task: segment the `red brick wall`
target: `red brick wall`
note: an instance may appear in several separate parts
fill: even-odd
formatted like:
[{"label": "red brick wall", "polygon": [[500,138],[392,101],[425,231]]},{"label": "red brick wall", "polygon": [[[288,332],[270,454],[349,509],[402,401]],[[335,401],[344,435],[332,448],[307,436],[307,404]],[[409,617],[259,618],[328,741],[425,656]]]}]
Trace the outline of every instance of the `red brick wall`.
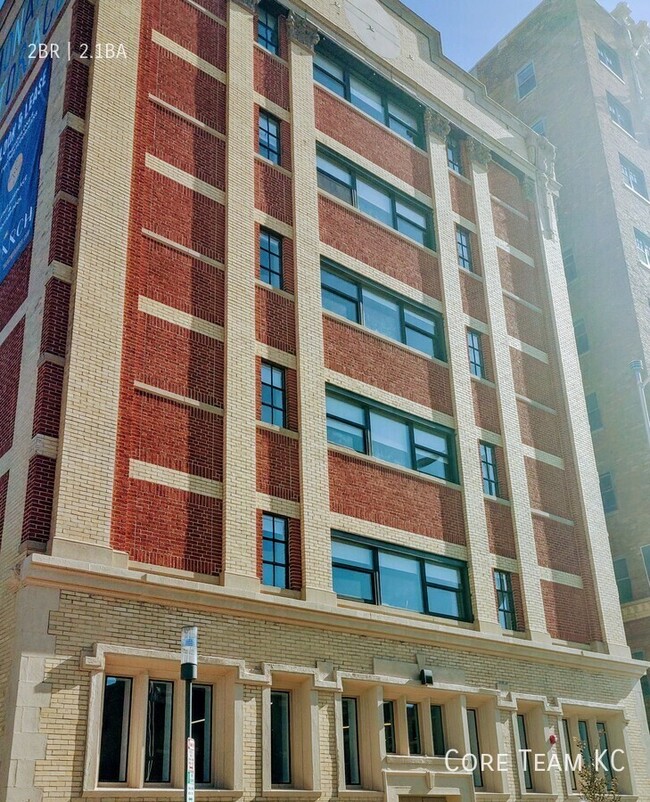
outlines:
[{"label": "red brick wall", "polygon": [[5,327],[27,297],[29,282],[32,248],[30,243],[19,257],[6,277],[0,284],[0,332]]},{"label": "red brick wall", "polygon": [[541,580],[541,588],[545,611],[547,627],[551,637],[579,643],[588,643],[592,639],[584,590],[543,580]]},{"label": "red brick wall", "polygon": [[289,109],[289,73],[288,66],[280,61],[271,54],[256,46],[254,53],[254,87],[257,92],[284,109]]},{"label": "red brick wall", "polygon": [[20,374],[20,368],[23,346],[24,318],[22,318],[0,346],[0,457],[12,447],[13,441]]},{"label": "red brick wall", "polygon": [[300,495],[299,454],[298,441],[284,434],[258,427],[256,452],[257,460],[257,491],[265,494],[294,501],[299,501]]},{"label": "red brick wall", "polygon": [[476,380],[472,380],[472,392],[474,404],[475,418],[477,426],[492,432],[501,433],[501,427],[496,389]]},{"label": "red brick wall", "polygon": [[421,357],[325,315],[323,319],[326,367],[452,416],[451,394],[449,372],[446,367],[424,356]]},{"label": "red brick wall", "polygon": [[59,152],[55,188],[55,193],[65,192],[75,197],[78,197],[81,175],[83,151],[83,134],[71,128],[66,128],[61,134],[59,140]]},{"label": "red brick wall", "polygon": [[41,337],[41,353],[47,353],[62,357],[66,355],[66,350],[70,296],[70,285],[56,278],[52,278],[46,285],[43,316],[43,323]]},{"label": "red brick wall", "polygon": [[570,520],[572,516],[566,489],[566,476],[563,470],[531,458],[525,456],[526,469],[529,493],[532,507]]},{"label": "red brick wall", "polygon": [[555,408],[555,396],[553,386],[553,378],[549,365],[511,347],[510,351],[516,392],[519,394],[552,408]]},{"label": "red brick wall", "polygon": [[476,219],[474,205],[472,185],[458,176],[454,171],[449,171],[449,177],[452,205],[454,211],[466,219],[475,222]]},{"label": "red brick wall", "polygon": [[293,301],[265,287],[256,286],[256,336],[257,340],[280,350],[294,354],[296,353],[295,321],[295,310]]},{"label": "red brick wall", "polygon": [[1,550],[4,527],[4,521],[6,508],[7,494],[8,488],[9,472],[7,472],[0,477],[0,548]]},{"label": "red brick wall", "polygon": [[46,544],[50,536],[54,489],[54,483],[56,460],[45,456],[33,456],[29,462],[25,503],[21,542]]},{"label": "red brick wall", "polygon": [[508,333],[515,338],[545,352],[548,351],[543,315],[504,295],[504,303]]},{"label": "red brick wall", "polygon": [[[288,565],[289,569],[288,574],[288,586],[290,590],[299,591],[302,587],[302,554],[301,523],[299,519],[292,518],[288,518]],[[257,575],[261,580],[263,572],[263,536],[262,531],[263,521],[262,516],[265,511],[257,509],[257,531],[258,535],[257,546]]]},{"label": "red brick wall", "polygon": [[578,549],[575,527],[546,518],[538,516],[533,516],[533,521],[538,563],[543,566],[554,569],[576,574],[582,574]]},{"label": "red brick wall", "polygon": [[50,241],[49,262],[56,261],[72,266],[73,262],[76,236],[77,218],[77,205],[60,197],[54,204],[52,218],[51,237]]},{"label": "red brick wall", "polygon": [[279,170],[272,165],[260,160],[255,161],[255,202],[256,208],[291,226],[293,218],[293,201],[292,182],[290,177]]},{"label": "red brick wall", "polygon": [[59,429],[64,370],[62,366],[49,362],[43,362],[38,369],[33,428],[32,435],[42,434],[53,437],[58,437]]},{"label": "red brick wall", "polygon": [[524,253],[528,254],[532,254],[533,248],[531,241],[531,231],[534,230],[527,218],[523,218],[513,212],[503,205],[493,201],[492,208],[496,236],[513,246]]},{"label": "red brick wall", "polygon": [[515,295],[537,306],[540,306],[540,292],[536,268],[526,264],[502,249],[498,248],[497,251],[502,285],[504,290],[511,292]]},{"label": "red brick wall", "polygon": [[505,202],[509,205],[525,214],[527,211],[527,204],[522,192],[521,185],[518,178],[512,173],[504,169],[494,162],[491,162],[488,168],[488,178],[490,193]]},{"label": "red brick wall", "polygon": [[511,507],[486,498],[484,503],[485,507],[489,546],[491,552],[498,555],[514,559],[517,557]]},{"label": "red brick wall", "polygon": [[465,545],[465,530],[461,495],[460,491],[420,477],[415,473],[411,476],[383,465],[371,463],[355,456],[330,451],[329,460],[330,498],[332,511],[364,520],[413,532],[437,539],[461,545]]},{"label": "red brick wall", "polygon": [[484,285],[482,280],[475,278],[472,274],[465,270],[459,270],[463,310],[467,315],[487,323],[487,314],[485,302]]},{"label": "red brick wall", "polygon": [[522,401],[517,401],[522,440],[525,444],[554,455],[560,454],[560,447],[558,439],[557,425],[558,421],[557,416],[542,410]]},{"label": "red brick wall", "polygon": [[325,197],[319,197],[319,216],[321,240],[331,246],[435,298],[441,299],[439,270],[436,256],[432,252],[406,240],[352,210]]},{"label": "red brick wall", "polygon": [[427,195],[431,195],[430,169],[426,153],[410,145],[396,136],[382,125],[371,120],[349,104],[315,85],[316,125],[319,130],[386,170]]},{"label": "red brick wall", "polygon": [[86,112],[88,90],[89,68],[87,62],[75,60],[70,60],[66,73],[66,78],[63,103],[63,117],[69,112],[83,119],[85,118]]},{"label": "red brick wall", "polygon": [[165,36],[194,53],[220,70],[225,71],[227,62],[226,53],[227,46],[225,26],[212,19],[184,0],[165,0],[160,6],[158,19],[153,21],[156,29]]}]

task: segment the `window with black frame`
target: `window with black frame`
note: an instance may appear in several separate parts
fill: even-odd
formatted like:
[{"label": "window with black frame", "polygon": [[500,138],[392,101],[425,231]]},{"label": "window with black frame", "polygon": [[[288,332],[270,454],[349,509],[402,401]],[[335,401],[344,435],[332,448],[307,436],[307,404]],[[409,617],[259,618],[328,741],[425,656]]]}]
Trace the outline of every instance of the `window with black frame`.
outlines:
[{"label": "window with black frame", "polygon": [[459,175],[464,175],[464,168],[462,154],[462,141],[459,134],[452,130],[447,137],[446,143],[447,149],[447,156],[448,168]]},{"label": "window with black frame", "polygon": [[98,782],[103,783],[125,783],[127,778],[132,681],[130,677],[105,676],[104,690]]},{"label": "window with black frame", "polygon": [[281,122],[263,109],[259,112],[258,131],[259,143],[258,141],[260,155],[278,165],[281,163]]},{"label": "window with black frame", "polygon": [[285,369],[262,361],[261,366],[261,421],[282,427],[286,425],[286,406]]},{"label": "window with black frame", "polygon": [[456,226],[456,234],[457,256],[459,266],[469,272],[474,272],[474,266],[471,242],[471,235],[470,231],[460,226]]},{"label": "window with black frame", "polygon": [[496,446],[482,442],[479,445],[483,487],[484,493],[489,496],[498,497],[500,493],[496,454]]},{"label": "window with black frame", "polygon": [[406,709],[407,731],[409,750],[409,755],[422,755],[422,746],[420,730],[419,709],[419,704],[412,702],[406,702]]},{"label": "window with black frame", "polygon": [[269,4],[260,3],[257,9],[257,43],[269,52],[275,55],[279,55],[279,15],[276,9]]},{"label": "window with black frame", "polygon": [[289,691],[271,690],[271,699],[270,723],[271,727],[271,781],[273,785],[289,785],[292,781],[291,752],[291,695]]},{"label": "window with black frame", "polygon": [[174,683],[169,681],[150,680],[147,709],[145,757],[145,783],[160,784],[169,783],[171,778],[173,695]]},{"label": "window with black frame", "polygon": [[387,754],[396,754],[397,750],[396,741],[395,718],[395,702],[391,700],[383,701],[383,716],[384,726],[385,748]]},{"label": "window with black frame", "polygon": [[479,378],[486,378],[485,362],[483,353],[482,338],[481,333],[472,329],[467,329],[468,356],[470,369],[471,374]]},{"label": "window with black frame", "polygon": [[517,724],[519,745],[521,765],[524,778],[525,789],[529,791],[533,790],[533,780],[531,768],[531,755],[529,751],[526,724],[526,717],[522,714],[517,714]]},{"label": "window with black frame", "polygon": [[371,604],[380,604],[410,611],[465,621],[472,620],[467,571],[467,566],[465,562],[437,555],[427,555],[407,548],[393,546],[335,532],[332,541],[332,565],[334,590],[339,596]]},{"label": "window with black frame", "polygon": [[260,280],[277,289],[282,289],[283,285],[283,269],[282,246],[282,238],[278,235],[266,229],[261,229],[259,241],[259,274]]},{"label": "window with black frame", "polygon": [[361,782],[358,721],[358,700],[353,697],[342,697],[342,723],[345,778],[346,786],[359,786]]},{"label": "window with black frame", "polygon": [[606,94],[609,113],[612,120],[614,122],[633,137],[635,133],[631,112],[620,101],[608,92]]},{"label": "window with black frame", "polygon": [[512,575],[508,572],[499,570],[494,570],[494,578],[497,601],[497,609],[499,622],[502,628],[506,630],[517,631],[516,611],[512,579]]},{"label": "window with black frame", "polygon": [[443,709],[443,706],[438,704],[430,704],[430,711],[433,740],[433,754],[436,756],[445,756],[447,751],[446,744]]}]

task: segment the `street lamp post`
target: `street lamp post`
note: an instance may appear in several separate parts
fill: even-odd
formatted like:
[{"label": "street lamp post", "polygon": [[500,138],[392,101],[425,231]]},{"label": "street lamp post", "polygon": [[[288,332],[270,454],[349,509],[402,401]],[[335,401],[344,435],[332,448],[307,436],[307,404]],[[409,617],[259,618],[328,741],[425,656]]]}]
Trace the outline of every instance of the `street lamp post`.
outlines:
[{"label": "street lamp post", "polygon": [[644,367],[642,360],[634,360],[629,365],[630,369],[635,375],[638,392],[643,415],[644,425],[648,444],[650,447],[650,416],[645,392],[645,388],[650,380],[650,378],[643,379],[642,374]]},{"label": "street lamp post", "polygon": [[182,627],[181,638],[181,663],[180,676],[185,682],[185,733],[186,739],[185,762],[184,797],[184,802],[194,802],[195,779],[194,742],[192,735],[192,683],[197,677],[198,651],[198,628],[194,626]]}]

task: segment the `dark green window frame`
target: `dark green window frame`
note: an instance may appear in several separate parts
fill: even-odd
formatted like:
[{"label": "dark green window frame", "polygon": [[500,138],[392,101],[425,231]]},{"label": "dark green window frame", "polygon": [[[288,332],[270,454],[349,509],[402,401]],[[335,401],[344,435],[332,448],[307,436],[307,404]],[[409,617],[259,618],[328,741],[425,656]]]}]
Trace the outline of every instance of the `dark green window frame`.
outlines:
[{"label": "dark green window frame", "polygon": [[[391,186],[344,158],[320,145],[317,149],[317,175],[319,189],[324,190],[383,224],[388,226],[420,245],[431,249],[435,249],[435,241],[431,209]],[[388,203],[389,208],[383,210],[360,195],[358,188],[360,183],[372,192],[380,194]]]},{"label": "dark green window frame", "polygon": [[[335,592],[340,597],[375,605],[386,604],[384,597],[389,593],[385,580],[382,588],[382,573],[379,555],[404,557],[417,562],[420,594],[423,609],[418,611],[428,615],[471,623],[473,619],[467,564],[463,561],[439,555],[435,555],[338,531],[332,531],[332,568]],[[368,592],[361,592],[356,595],[341,593],[336,590],[337,578],[337,569],[345,574],[345,578],[359,578],[360,582],[359,587],[366,587]],[[436,591],[452,594],[459,615],[452,615],[435,608],[431,602],[436,596]],[[455,570],[457,579],[456,588],[427,576],[427,566]],[[364,551],[363,559],[359,560],[336,557],[335,544],[356,547],[356,551]],[[407,607],[388,604],[396,609],[410,609]]]},{"label": "dark green window frame", "polygon": [[520,755],[525,787],[526,791],[532,791],[534,787],[531,769],[531,756],[527,751],[529,748],[526,727],[526,720],[524,714],[517,714],[517,722],[519,743]]},{"label": "dark green window frame", "polygon": [[480,442],[479,447],[482,474],[483,490],[486,495],[493,497],[499,497],[500,493],[496,453],[496,447],[492,444]]},{"label": "dark green window frame", "polygon": [[395,702],[392,700],[387,700],[383,702],[383,716],[384,726],[385,748],[387,754],[396,754],[397,750],[396,743],[395,714]]},{"label": "dark green window frame", "polygon": [[[426,475],[452,482],[458,483],[455,437],[454,430],[398,411],[377,402],[366,399],[341,389],[328,386],[325,391],[328,404],[327,417],[327,435],[329,443],[350,448],[358,453],[374,456],[386,462],[399,465]],[[406,425],[408,442],[405,450],[398,452],[404,457],[400,460],[377,454],[372,443],[382,444],[379,440],[373,440],[373,414],[375,421],[385,421]],[[352,416],[345,417],[335,409],[338,401],[338,407],[345,406]],[[445,441],[445,450],[440,449],[433,445],[431,438]],[[339,440],[331,435],[339,433]]]},{"label": "dark green window frame", "polygon": [[470,369],[470,373],[478,378],[486,378],[485,362],[482,344],[482,337],[481,333],[472,329],[468,329],[467,332],[468,357]]},{"label": "dark green window frame", "polygon": [[430,710],[433,740],[433,755],[444,757],[447,751],[446,744],[444,721],[443,706],[435,704],[430,704]]},{"label": "dark green window frame", "polygon": [[600,763],[603,769],[608,789],[612,788],[613,781],[615,778],[615,773],[611,764],[607,731],[605,722],[598,722],[597,720],[596,725],[598,735],[600,759]]},{"label": "dark green window frame", "polygon": [[279,56],[280,45],[279,30],[279,11],[269,6],[272,4],[261,3],[257,9],[257,43],[266,50],[274,55]]},{"label": "dark green window frame", "polygon": [[[324,308],[349,320],[413,348],[429,356],[443,361],[447,359],[442,315],[430,308],[408,301],[401,296],[373,282],[359,278],[352,273],[327,260],[321,260],[321,283],[323,303]],[[399,332],[395,331],[396,336],[370,324],[364,302],[368,298],[370,293],[391,304],[397,306]],[[430,343],[431,348],[420,347],[418,344]],[[427,330],[427,324],[431,324],[432,330]]]},{"label": "dark green window frame", "polygon": [[517,631],[516,611],[511,573],[498,570],[494,570],[494,578],[497,601],[497,608],[499,623],[504,630]]},{"label": "dark green window frame", "polygon": [[462,141],[461,137],[457,132],[452,130],[447,137],[446,143],[447,149],[447,156],[448,168],[461,176],[465,175],[462,150]]},{"label": "dark green window frame", "polygon": [[458,265],[469,272],[475,273],[474,264],[472,251],[471,232],[463,227],[456,225],[456,241]]},{"label": "dark green window frame", "polygon": [[415,702],[406,702],[407,731],[410,755],[422,755],[422,744],[420,728],[419,704]]},{"label": "dark green window frame", "polygon": [[[374,74],[368,72],[355,62],[351,64],[349,58],[332,52],[334,48],[321,46],[316,48],[314,60],[314,80],[350,103],[410,143],[421,149],[425,147],[422,109],[417,104],[407,101],[391,87],[389,83],[377,78]],[[355,88],[355,84],[368,89],[376,98],[375,105],[365,104]]]}]

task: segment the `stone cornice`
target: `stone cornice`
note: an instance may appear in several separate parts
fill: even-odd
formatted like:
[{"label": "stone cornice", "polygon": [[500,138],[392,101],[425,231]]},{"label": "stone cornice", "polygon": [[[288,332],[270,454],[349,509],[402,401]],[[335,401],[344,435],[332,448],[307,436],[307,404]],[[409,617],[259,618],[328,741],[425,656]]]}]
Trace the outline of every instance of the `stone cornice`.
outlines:
[{"label": "stone cornice", "polygon": [[442,140],[445,140],[451,132],[451,124],[449,120],[433,109],[427,108],[425,112],[424,119],[426,132]]},{"label": "stone cornice", "polygon": [[259,0],[231,0],[241,7],[253,13],[256,11]]},{"label": "stone cornice", "polygon": [[486,145],[472,137],[468,136],[466,141],[467,145],[467,151],[470,159],[474,162],[486,168],[492,160],[492,155],[490,149]]},{"label": "stone cornice", "polygon": [[287,28],[289,39],[312,51],[321,38],[315,25],[305,18],[291,12],[288,17],[287,24]]}]

